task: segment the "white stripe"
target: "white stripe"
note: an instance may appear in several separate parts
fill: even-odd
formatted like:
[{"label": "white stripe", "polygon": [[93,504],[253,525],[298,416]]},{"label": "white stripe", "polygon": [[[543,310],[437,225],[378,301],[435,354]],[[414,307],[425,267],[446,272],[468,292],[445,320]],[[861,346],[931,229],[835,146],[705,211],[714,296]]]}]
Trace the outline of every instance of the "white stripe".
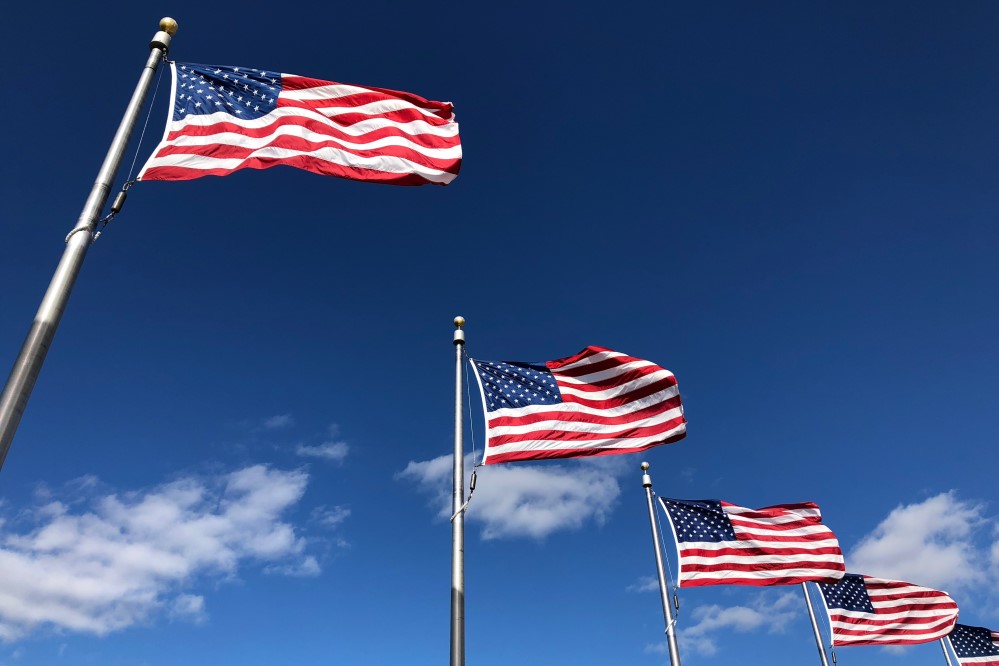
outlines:
[{"label": "white stripe", "polygon": [[787,538],[817,534],[821,534],[830,533],[829,527],[821,524],[793,529],[783,529],[777,530],[762,528],[749,528],[739,525],[734,525],[734,530],[737,535],[768,536],[779,536],[782,538]]},{"label": "white stripe", "polygon": [[570,364],[561,367],[556,371],[561,372],[566,370],[578,368],[583,366],[590,365],[612,358],[617,358],[627,356],[627,355],[619,352],[611,351],[602,351]]},{"label": "white stripe", "polygon": [[923,642],[929,642],[945,636],[950,632],[949,628],[945,630],[928,633],[908,633],[901,635],[893,635],[887,636],[875,634],[852,635],[847,636],[836,633],[834,637],[839,644],[862,642],[871,642],[891,644],[900,644],[901,641],[906,641],[918,643]]},{"label": "white stripe", "polygon": [[674,385],[645,397],[615,408],[598,408],[576,403],[564,403],[553,405],[532,405],[524,407],[513,407],[503,408],[490,412],[486,411],[487,419],[492,420],[500,417],[519,418],[525,415],[550,413],[575,413],[609,417],[621,417],[673,398],[678,395],[678,387]]},{"label": "white stripe", "polygon": [[246,161],[253,158],[282,159],[298,156],[307,156],[334,164],[351,167],[358,167],[386,173],[416,174],[432,182],[449,183],[455,178],[456,174],[430,168],[401,158],[385,156],[369,157],[359,157],[346,151],[326,147],[311,151],[297,151],[268,147],[256,151],[245,158],[229,159],[217,159],[203,156],[178,154],[152,158],[147,162],[146,170],[157,167],[176,166],[194,169],[219,169],[236,170]]},{"label": "white stripe", "polygon": [[[283,88],[279,96],[302,101],[308,101],[324,99],[333,99],[345,97],[357,94],[369,93],[384,94],[359,86],[330,82],[329,84],[307,88],[290,90]],[[297,75],[283,74],[282,77],[309,78]]]},{"label": "white stripe", "polygon": [[[769,553],[762,555],[734,555],[712,556],[695,556],[687,554],[682,554],[686,563],[710,566],[726,564],[752,564],[787,563],[792,564],[796,562],[800,562],[804,555],[798,554],[779,555]],[[834,564],[843,564],[843,556],[832,554],[816,554],[808,556],[809,560],[816,563],[823,562]]]},{"label": "white stripe", "polygon": [[816,541],[795,541],[788,543],[776,543],[772,541],[742,540],[735,542],[728,541],[724,542],[682,542],[682,549],[721,550],[728,548],[756,548],[760,549],[797,548],[812,550],[822,548],[839,547],[838,541],[830,532],[830,538]]},{"label": "white stripe", "polygon": [[402,123],[386,119],[374,118],[349,125],[343,125],[335,123],[325,116],[307,109],[296,107],[277,107],[267,114],[253,119],[244,119],[226,112],[191,115],[181,119],[170,121],[169,132],[181,131],[188,126],[209,126],[224,122],[247,128],[263,128],[272,124],[278,119],[284,117],[307,117],[351,136],[362,136],[376,130],[387,128],[395,129],[402,133],[413,135],[428,134],[446,138],[458,136],[459,125],[455,121],[440,125],[434,125],[418,120]]},{"label": "white stripe", "polygon": [[555,430],[565,432],[578,432],[582,433],[614,431],[642,427],[650,427],[664,423],[682,416],[682,409],[676,408],[654,416],[626,423],[614,424],[607,424],[582,421],[566,421],[559,419],[555,419],[512,426],[497,426],[489,428],[489,438],[507,435],[517,435],[540,431],[546,431]]},{"label": "white stripe", "polygon": [[[957,613],[957,608],[951,609],[923,610],[904,611],[892,613],[878,612],[874,615],[868,612],[858,611],[851,611],[843,609],[833,609],[832,612],[842,617],[852,618],[863,621],[875,619],[878,620],[889,620],[909,618],[927,618],[927,622],[939,620],[943,620],[949,617],[956,617]],[[920,624],[927,623],[922,621]]]},{"label": "white stripe", "polygon": [[[672,376],[668,371],[663,370],[604,390],[596,391],[582,391],[565,385],[561,377],[556,378],[559,384],[559,388],[563,396],[568,395],[589,400],[607,400],[620,397]],[[675,384],[670,388],[676,388]]]},{"label": "white stripe", "polygon": [[751,521],[761,523],[778,523],[793,522],[797,520],[808,519],[821,520],[821,513],[817,508],[813,509],[807,508],[780,508],[781,514],[774,516],[770,516],[763,518],[757,518],[751,517],[746,514],[755,513],[760,513],[761,510],[749,509],[732,505],[727,506],[723,506],[723,510],[731,517],[736,516],[743,521]]},{"label": "white stripe", "polygon": [[680,581],[686,581],[725,580],[735,578],[743,578],[761,580],[790,577],[831,578],[836,576],[837,572],[825,569],[805,568],[797,568],[795,569],[739,571],[730,570],[715,572],[701,572],[693,571],[680,574]]},{"label": "white stripe", "polygon": [[[585,375],[578,376],[574,375],[570,376],[565,374],[561,369],[551,370],[552,374],[558,377],[560,381],[584,385],[593,384],[602,381],[608,380],[631,371],[649,367],[654,367],[659,368],[656,364],[646,360],[638,360],[633,362],[627,363],[607,369],[602,370]],[[665,372],[672,378],[673,374],[659,367],[660,371]]]},{"label": "white stripe", "polygon": [[375,150],[388,146],[399,146],[433,159],[448,160],[461,159],[462,153],[460,145],[444,149],[424,147],[404,136],[389,136],[365,143],[352,143],[330,135],[318,133],[298,125],[284,125],[276,127],[270,134],[259,137],[252,137],[234,132],[224,132],[208,135],[181,135],[168,142],[168,146],[189,147],[212,145],[228,145],[251,149],[262,148],[273,142],[276,137],[287,136],[294,136],[314,143],[332,141],[348,149],[365,150]]},{"label": "white stripe", "polygon": [[442,120],[437,114],[429,110],[414,105],[404,100],[398,99],[387,99],[356,106],[312,106],[311,108],[329,117],[333,117],[351,113],[355,113],[372,116],[385,114],[402,110],[415,110],[426,116]]}]

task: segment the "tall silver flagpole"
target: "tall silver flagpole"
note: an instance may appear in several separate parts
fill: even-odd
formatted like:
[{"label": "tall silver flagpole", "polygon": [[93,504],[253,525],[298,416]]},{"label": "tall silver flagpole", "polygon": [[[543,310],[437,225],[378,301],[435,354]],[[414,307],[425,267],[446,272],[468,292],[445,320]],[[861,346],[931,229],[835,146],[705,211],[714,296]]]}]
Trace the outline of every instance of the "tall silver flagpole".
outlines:
[{"label": "tall silver flagpole", "polygon": [[174,19],[167,17],[160,20],[159,29],[150,42],[150,53],[144,68],[76,225],[67,237],[65,251],[59,263],[0,397],[0,469],[3,464],[54,335],[92,239],[99,215],[107,200],[123,154],[157,68],[169,49],[172,35],[176,34],[179,25]]},{"label": "tall silver flagpole", "polygon": [[463,354],[465,341],[464,332],[461,327],[465,324],[465,319],[458,315],[454,320],[455,329],[453,337],[455,352],[455,422],[453,468],[451,601],[450,666],[465,666],[464,572],[463,519],[464,513],[463,462]]},{"label": "tall silver flagpole", "polygon": [[642,483],[645,488],[658,576],[664,619],[666,627],[665,631],[667,638],[670,661],[672,666],[680,666],[680,661],[676,636],[675,627],[667,584],[664,572],[660,538],[655,517],[655,512],[652,494],[652,483],[648,471],[650,467],[649,463],[643,461],[640,466],[643,472]]},{"label": "tall silver flagpole", "polygon": [[825,650],[822,644],[822,640],[813,606],[808,592],[807,583],[802,582],[802,589],[804,594],[814,636],[817,648],[819,652],[822,666],[829,666]]},{"label": "tall silver flagpole", "polygon": [[939,639],[941,647],[943,651],[947,665],[948,666],[953,666],[951,658],[949,653],[947,649],[947,642],[949,641],[949,637],[943,637]]}]

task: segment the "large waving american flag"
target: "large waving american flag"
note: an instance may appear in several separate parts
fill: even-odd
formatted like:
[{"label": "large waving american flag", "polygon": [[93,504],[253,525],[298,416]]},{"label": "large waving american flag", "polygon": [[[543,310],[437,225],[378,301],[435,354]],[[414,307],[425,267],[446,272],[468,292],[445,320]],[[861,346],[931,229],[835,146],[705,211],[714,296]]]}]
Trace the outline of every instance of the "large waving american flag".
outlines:
[{"label": "large waving american flag", "polygon": [[948,638],[957,656],[961,666],[999,666],[999,633],[986,628],[956,624]]},{"label": "large waving american flag", "polygon": [[172,63],[172,103],[164,136],[139,174],[138,180],[187,180],[209,175],[225,175],[244,168],[263,169],[283,164],[324,175],[401,185],[447,184],[457,176],[461,162],[460,141],[451,103],[430,101],[412,94],[379,88],[369,88],[250,68]]},{"label": "large waving american flag", "polygon": [[822,523],[819,507],[813,503],[786,504],[758,509],[749,509],[718,500],[683,500],[659,498],[667,514],[677,543],[679,556],[678,579],[680,587],[723,585],[763,586],[796,584],[809,581],[833,582],[845,574],[843,555],[833,532]]},{"label": "large waving american flag", "polygon": [[958,614],[957,604],[944,592],[903,582],[847,573],[837,584],[819,584],[830,621],[834,646],[859,645],[900,645],[930,642],[948,635],[954,628]]},{"label": "large waving american flag", "polygon": [[552,361],[535,363],[471,361],[482,395],[486,421],[487,437],[483,460],[485,464],[538,459],[560,458],[637,452],[661,444],[677,441],[686,435],[686,425],[675,376],[652,362],[600,347],[590,346],[573,356]]}]

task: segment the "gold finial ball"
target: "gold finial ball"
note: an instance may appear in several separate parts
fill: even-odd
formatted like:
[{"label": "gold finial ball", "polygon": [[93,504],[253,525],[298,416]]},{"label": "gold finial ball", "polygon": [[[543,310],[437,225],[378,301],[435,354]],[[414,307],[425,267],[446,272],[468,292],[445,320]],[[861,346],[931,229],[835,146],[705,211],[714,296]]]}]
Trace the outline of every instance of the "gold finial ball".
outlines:
[{"label": "gold finial ball", "polygon": [[465,318],[461,316],[456,316],[454,319],[454,325],[459,328],[460,328],[465,325]]},{"label": "gold finial ball", "polygon": [[642,462],[641,464],[641,468],[643,472],[647,472],[650,468],[650,464],[647,462]]},{"label": "gold finial ball", "polygon": [[159,25],[160,29],[173,37],[177,32],[179,27],[177,21],[170,17],[165,17],[160,20]]}]

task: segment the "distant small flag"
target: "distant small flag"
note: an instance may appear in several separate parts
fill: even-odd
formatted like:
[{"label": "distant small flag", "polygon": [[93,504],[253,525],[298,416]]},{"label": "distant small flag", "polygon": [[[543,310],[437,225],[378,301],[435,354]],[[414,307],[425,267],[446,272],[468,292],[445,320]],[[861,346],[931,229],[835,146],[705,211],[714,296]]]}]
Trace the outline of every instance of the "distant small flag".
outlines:
[{"label": "distant small flag", "polygon": [[999,666],[999,633],[986,628],[955,624],[949,638],[961,666]]},{"label": "distant small flag", "polygon": [[856,645],[900,645],[925,643],[944,637],[952,631],[958,615],[958,605],[944,592],[899,581],[881,579],[848,573],[839,583],[820,585],[832,629],[833,644],[837,646]]},{"label": "distant small flag", "polygon": [[775,585],[790,585],[810,581],[832,582],[842,577],[845,571],[843,556],[836,537],[822,522],[819,508],[814,502],[780,505],[757,509],[748,509],[719,500],[678,500],[659,497],[660,501],[667,514],[678,546],[679,556],[678,579],[680,587],[720,585],[766,586]]},{"label": "distant small flag", "polygon": [[187,180],[209,175],[226,175],[243,168],[264,169],[283,164],[323,175],[400,185],[447,184],[457,176],[461,162],[461,145],[451,103],[430,101],[412,94],[380,88],[369,88],[250,68],[172,63],[172,102],[164,137],[139,174],[138,180]]},{"label": "distant small flag", "polygon": [[590,346],[573,356],[553,361],[535,363],[471,361],[482,395],[487,431],[483,462],[489,464],[516,461],[639,452],[654,446],[677,441],[686,435],[686,425],[676,380],[672,373],[651,362],[600,347]]}]

